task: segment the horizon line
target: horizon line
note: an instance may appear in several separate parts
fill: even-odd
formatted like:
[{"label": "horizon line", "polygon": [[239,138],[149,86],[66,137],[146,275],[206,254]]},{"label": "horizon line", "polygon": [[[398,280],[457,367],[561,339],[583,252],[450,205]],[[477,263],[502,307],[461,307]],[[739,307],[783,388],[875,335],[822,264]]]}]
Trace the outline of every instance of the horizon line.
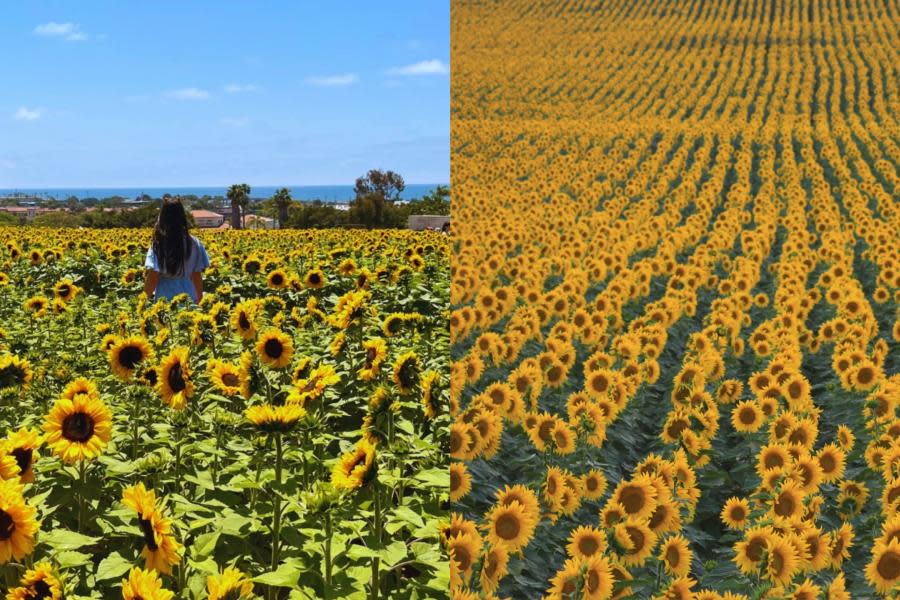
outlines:
[{"label": "horizon line", "polygon": [[[27,190],[67,190],[84,189],[85,191],[98,190],[120,189],[124,188],[133,189],[195,188],[211,188],[222,187],[226,188],[236,184],[215,185],[217,184],[191,185],[180,185],[156,185],[152,186],[132,185],[119,185],[89,186],[74,185],[58,186],[14,186],[0,187],[0,189],[7,190],[14,190],[18,189]],[[250,184],[251,188],[256,187],[325,187],[354,186],[356,182],[349,183],[309,184]],[[414,185],[445,185],[449,186],[451,182],[407,182],[405,186]]]}]

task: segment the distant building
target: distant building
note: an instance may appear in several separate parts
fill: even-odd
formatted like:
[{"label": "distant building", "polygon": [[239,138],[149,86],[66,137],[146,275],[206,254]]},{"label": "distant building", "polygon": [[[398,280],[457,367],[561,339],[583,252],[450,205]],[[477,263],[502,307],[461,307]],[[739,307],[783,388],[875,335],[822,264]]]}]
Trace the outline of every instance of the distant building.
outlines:
[{"label": "distant building", "polygon": [[216,228],[222,225],[224,221],[224,216],[218,213],[207,210],[200,209],[198,210],[192,210],[191,213],[195,223],[200,228]]},{"label": "distant building", "polygon": [[27,222],[33,220],[37,215],[52,212],[66,212],[65,209],[59,209],[39,208],[35,206],[0,206],[0,211],[8,213],[18,217],[21,222]]},{"label": "distant building", "polygon": [[277,221],[272,218],[256,215],[247,215],[244,219],[244,229],[273,229],[277,228]]},{"label": "distant building", "polygon": [[432,230],[449,231],[450,223],[450,215],[410,215],[408,218],[408,229],[417,231],[428,230]]}]

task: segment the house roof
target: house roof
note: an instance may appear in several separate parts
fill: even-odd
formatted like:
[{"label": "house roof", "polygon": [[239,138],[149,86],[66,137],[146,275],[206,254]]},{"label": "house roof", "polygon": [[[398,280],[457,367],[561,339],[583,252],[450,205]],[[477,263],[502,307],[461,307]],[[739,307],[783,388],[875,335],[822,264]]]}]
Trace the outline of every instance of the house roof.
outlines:
[{"label": "house roof", "polygon": [[192,209],[191,213],[194,218],[224,218],[221,214],[207,210],[201,209],[193,210]]}]

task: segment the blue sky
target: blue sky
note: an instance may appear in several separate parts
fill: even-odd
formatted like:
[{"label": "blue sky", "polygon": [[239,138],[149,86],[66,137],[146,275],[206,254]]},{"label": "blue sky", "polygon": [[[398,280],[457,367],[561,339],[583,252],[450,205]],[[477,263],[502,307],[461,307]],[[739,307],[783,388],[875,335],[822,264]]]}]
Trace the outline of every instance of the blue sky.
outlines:
[{"label": "blue sky", "polygon": [[16,187],[225,185],[243,180],[255,185],[349,183],[370,168],[393,168],[411,183],[449,182],[449,1],[322,2],[119,1],[60,1],[5,3],[0,24],[0,82],[0,188]]}]

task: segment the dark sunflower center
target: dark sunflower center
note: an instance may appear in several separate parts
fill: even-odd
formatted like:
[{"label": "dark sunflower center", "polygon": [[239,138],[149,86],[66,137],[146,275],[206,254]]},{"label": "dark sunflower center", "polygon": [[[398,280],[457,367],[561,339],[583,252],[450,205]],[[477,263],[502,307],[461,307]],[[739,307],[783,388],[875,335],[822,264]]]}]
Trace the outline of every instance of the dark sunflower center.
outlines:
[{"label": "dark sunflower center", "polygon": [[377,355],[377,350],[374,348],[368,348],[366,354],[366,367],[371,369],[372,364],[375,359]]},{"label": "dark sunflower center", "polygon": [[52,593],[49,585],[45,580],[40,580],[33,585],[34,592],[28,597],[32,600],[41,600],[52,597]]},{"label": "dark sunflower center", "polygon": [[245,312],[241,312],[238,319],[240,328],[245,330],[250,328],[250,322]]},{"label": "dark sunflower center", "polygon": [[499,537],[505,540],[513,540],[518,537],[521,529],[521,525],[516,515],[510,514],[505,514],[500,516],[497,520],[495,527],[496,532]]},{"label": "dark sunflower center", "polygon": [[318,285],[321,281],[321,277],[317,274],[314,273],[309,276],[309,282],[313,285]]},{"label": "dark sunflower center", "polygon": [[636,487],[628,486],[623,489],[620,495],[620,501],[627,512],[631,514],[639,512],[644,507],[645,501],[643,489]]},{"label": "dark sunflower center", "polygon": [[4,541],[11,538],[15,530],[15,523],[12,517],[0,508],[0,541]]},{"label": "dark sunflower center", "polygon": [[404,363],[399,371],[398,377],[401,383],[405,387],[410,387],[416,383],[418,372],[416,361],[409,360]]},{"label": "dark sunflower center", "polygon": [[158,549],[158,546],[155,540],[155,533],[151,521],[146,519],[140,518],[140,525],[145,542],[149,550],[154,551]]},{"label": "dark sunflower center", "polygon": [[84,443],[92,437],[94,430],[94,422],[92,418],[85,413],[79,412],[67,416],[63,421],[62,428],[62,435],[68,440],[73,442]]},{"label": "dark sunflower center", "polygon": [[272,278],[272,283],[276,285],[280,285],[282,284],[284,280],[281,274],[274,274]]},{"label": "dark sunflower center", "polygon": [[588,536],[581,539],[578,546],[581,553],[586,556],[592,556],[598,551],[600,546],[597,540],[592,536]]},{"label": "dark sunflower center", "polygon": [[880,558],[877,564],[877,571],[884,579],[893,580],[900,577],[900,555],[890,551],[888,551]]},{"label": "dark sunflower center", "polygon": [[31,463],[33,450],[29,448],[15,448],[11,453],[16,461],[21,473],[23,473],[30,467]]},{"label": "dark sunflower center", "polygon": [[186,383],[183,374],[182,366],[178,363],[171,368],[168,375],[168,383],[172,390],[176,393],[183,391],[186,387]]},{"label": "dark sunflower center", "polygon": [[119,352],[119,361],[121,365],[130,370],[133,370],[136,366],[143,358],[143,353],[140,348],[133,346],[126,346]]},{"label": "dark sunflower center", "polygon": [[283,346],[280,340],[272,338],[266,341],[264,345],[264,350],[267,356],[271,358],[275,359],[279,358],[282,354],[284,350]]},{"label": "dark sunflower center", "polygon": [[222,376],[222,380],[225,385],[231,387],[236,387],[240,382],[238,376],[233,373],[226,373]]},{"label": "dark sunflower center", "polygon": [[70,291],[70,287],[68,285],[64,285],[59,287],[59,295],[63,297],[68,296],[68,295]]},{"label": "dark sunflower center", "polygon": [[150,369],[145,372],[144,377],[149,384],[154,385],[157,383],[158,376],[157,373],[154,369]]}]

